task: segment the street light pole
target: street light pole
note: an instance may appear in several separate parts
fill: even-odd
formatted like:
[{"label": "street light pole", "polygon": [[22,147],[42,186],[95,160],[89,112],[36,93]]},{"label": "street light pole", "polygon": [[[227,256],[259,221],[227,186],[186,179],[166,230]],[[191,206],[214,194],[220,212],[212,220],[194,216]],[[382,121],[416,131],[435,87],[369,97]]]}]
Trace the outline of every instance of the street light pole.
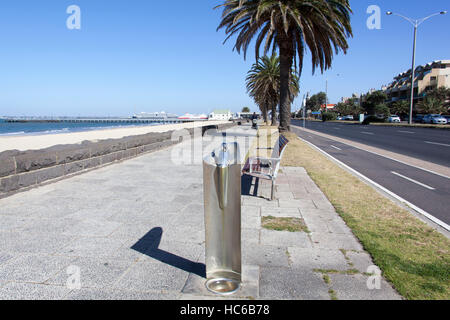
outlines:
[{"label": "street light pole", "polygon": [[411,100],[410,109],[409,124],[412,125],[413,121],[414,98],[414,90],[415,70],[415,61],[417,36],[418,24],[415,24],[414,29],[414,33],[413,52],[412,65],[411,90]]},{"label": "street light pole", "polygon": [[411,102],[410,107],[409,124],[413,124],[414,95],[415,73],[416,51],[417,35],[418,27],[424,22],[434,16],[439,15],[443,15],[447,14],[447,11],[442,11],[421,19],[412,19],[396,13],[389,11],[385,13],[388,15],[396,15],[406,20],[411,23],[414,27],[414,31],[413,54],[412,62],[411,77]]}]

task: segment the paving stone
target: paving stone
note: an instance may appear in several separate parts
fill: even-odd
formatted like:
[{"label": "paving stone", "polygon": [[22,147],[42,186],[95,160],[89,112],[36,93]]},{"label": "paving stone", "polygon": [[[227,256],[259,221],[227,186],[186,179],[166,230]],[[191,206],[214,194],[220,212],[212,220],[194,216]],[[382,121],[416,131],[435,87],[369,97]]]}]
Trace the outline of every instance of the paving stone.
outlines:
[{"label": "paving stone", "polygon": [[261,209],[260,207],[250,206],[242,206],[241,208],[241,212],[242,216],[259,217],[261,216]]},{"label": "paving stone", "polygon": [[288,250],[290,258],[291,264],[292,269],[310,269],[335,270],[344,271],[349,269],[349,266],[343,254],[340,250],[335,250],[316,248],[307,248],[289,247]]},{"label": "paving stone", "polygon": [[279,247],[263,245],[248,244],[244,244],[242,248],[242,260],[244,264],[251,265],[279,267],[289,267],[289,262],[287,252],[287,247]]},{"label": "paving stone", "polygon": [[60,300],[69,294],[70,290],[66,287],[45,285],[42,284],[26,283],[9,282],[0,288],[0,300]]},{"label": "paving stone", "polygon": [[74,225],[62,234],[71,235],[84,236],[101,237],[105,237],[113,233],[122,223],[108,221],[104,220],[100,220],[88,219],[90,220],[85,220],[78,223]]},{"label": "paving stone", "polygon": [[241,231],[241,235],[242,243],[260,244],[260,231],[259,229],[251,228],[242,228]]},{"label": "paving stone", "polygon": [[278,207],[278,201],[277,199],[272,201],[269,200],[264,198],[259,198],[243,196],[242,205],[245,206],[250,206],[269,207]]},{"label": "paving stone", "polygon": [[86,301],[101,300],[141,300],[145,301],[166,300],[174,300],[180,298],[180,293],[173,291],[163,291],[157,290],[150,292],[141,292],[121,290],[112,290],[98,289],[87,288],[78,290],[73,290],[64,298],[67,300],[82,300]]},{"label": "paving stone", "polygon": [[[114,289],[128,290],[132,288],[137,291],[146,292],[157,290],[162,290],[181,291],[185,284],[189,274],[189,272],[181,269],[161,262],[145,261],[134,264],[127,272],[114,286]],[[188,265],[184,265],[185,270],[186,269],[192,268],[194,263]]]},{"label": "paving stone", "polygon": [[0,231],[8,231],[21,230],[21,227],[23,227],[32,221],[32,220],[26,217],[20,217],[22,216],[17,217],[13,216],[0,216]]},{"label": "paving stone", "polygon": [[301,218],[301,216],[300,212],[298,208],[269,208],[264,207],[262,208],[261,209],[261,215],[264,216],[283,217],[290,217]]},{"label": "paving stone", "polygon": [[317,208],[313,201],[309,199],[300,199],[288,200],[280,199],[279,202],[279,206],[282,208],[299,208],[300,210],[305,209],[315,209]]},{"label": "paving stone", "polygon": [[114,255],[115,251],[122,247],[125,240],[121,239],[105,238],[94,238],[87,237],[83,238],[79,238],[66,245],[63,249],[58,250],[56,254],[64,256],[79,257],[110,257]]},{"label": "paving stone", "polygon": [[304,218],[311,217],[320,217],[326,219],[334,219],[339,216],[337,214],[334,210],[328,210],[320,209],[314,208],[316,209],[310,208],[304,208],[299,210]]},{"label": "paving stone", "polygon": [[42,283],[49,279],[57,273],[71,265],[71,264],[74,259],[67,257],[63,257],[40,255],[25,255],[4,264],[0,266],[0,279],[9,281]]},{"label": "paving stone", "polygon": [[312,232],[311,235],[311,239],[314,247],[316,248],[341,249],[350,250],[354,250],[358,251],[363,250],[361,244],[357,241],[355,237],[351,235],[316,233]]},{"label": "paving stone", "polygon": [[0,252],[0,265],[1,265],[14,258],[14,255],[4,252]]},{"label": "paving stone", "polygon": [[328,288],[322,279],[322,276],[307,269],[294,271],[290,268],[276,267],[261,267],[260,274],[260,297],[266,299],[289,300],[329,300]]},{"label": "paving stone", "polygon": [[[110,289],[117,280],[133,265],[132,261],[115,260],[96,258],[77,258],[71,262],[71,266],[78,267],[80,271],[80,283],[82,288],[89,288]],[[65,286],[70,275],[67,274],[67,270],[63,270],[45,282],[48,284]]]},{"label": "paving stone", "polygon": [[359,252],[349,251],[345,253],[347,254],[346,255],[350,260],[353,265],[352,268],[356,269],[362,273],[364,273],[368,272],[368,268],[375,265],[374,264],[372,260],[372,259],[368,253],[364,252]]},{"label": "paving stone", "polygon": [[61,249],[73,240],[73,237],[56,234],[40,234],[38,242],[36,239],[36,234],[25,232],[0,232],[0,243],[2,243],[1,250],[14,254],[28,254],[52,254]]},{"label": "paving stone", "polygon": [[261,228],[261,218],[259,217],[244,215],[243,215],[241,219],[242,222],[241,223],[242,228],[247,228],[251,229],[252,228],[256,229]]},{"label": "paving stone", "polygon": [[311,248],[312,246],[311,241],[307,234],[303,232],[274,231],[270,230],[262,229],[260,237],[260,243],[264,245],[294,247]]},{"label": "paving stone", "polygon": [[394,289],[383,278],[381,281],[381,288],[372,290],[369,289],[367,283],[369,277],[360,274],[352,275],[330,274],[331,283],[331,287],[336,293],[338,299],[341,300],[400,300],[402,299]]}]

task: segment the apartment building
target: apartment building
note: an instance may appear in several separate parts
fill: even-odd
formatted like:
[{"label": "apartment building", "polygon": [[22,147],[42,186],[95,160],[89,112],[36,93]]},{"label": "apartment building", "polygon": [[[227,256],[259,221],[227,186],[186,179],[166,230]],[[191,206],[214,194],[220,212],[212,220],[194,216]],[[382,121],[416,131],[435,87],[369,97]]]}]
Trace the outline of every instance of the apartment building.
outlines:
[{"label": "apartment building", "polygon": [[[444,86],[450,88],[450,60],[439,60],[427,64],[423,66],[418,66],[415,71],[414,96],[414,102],[416,103],[422,100],[430,90]],[[407,72],[402,73],[395,77],[393,82],[387,86],[383,87],[382,90],[387,94],[389,99],[388,102],[394,102],[400,100],[410,100],[411,92],[411,70],[405,71]]]}]

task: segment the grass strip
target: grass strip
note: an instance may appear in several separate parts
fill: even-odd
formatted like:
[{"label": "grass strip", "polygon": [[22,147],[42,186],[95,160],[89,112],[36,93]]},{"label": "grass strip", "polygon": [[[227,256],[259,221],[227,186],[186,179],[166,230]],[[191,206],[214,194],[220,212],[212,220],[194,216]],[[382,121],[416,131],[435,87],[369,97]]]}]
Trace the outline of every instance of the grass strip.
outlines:
[{"label": "grass strip", "polygon": [[287,135],[290,141],[282,161],[282,166],[304,167],[310,176],[327,197],[364,247],[371,255],[376,265],[380,267],[386,279],[391,282],[399,293],[407,299],[430,300],[450,300],[450,240],[446,237],[433,229],[404,209],[337,165],[326,157],[302,141],[295,135],[291,133]]},{"label": "grass strip", "polygon": [[262,227],[269,230],[281,231],[296,232],[309,232],[304,221],[299,218],[278,218],[270,216],[262,217]]}]

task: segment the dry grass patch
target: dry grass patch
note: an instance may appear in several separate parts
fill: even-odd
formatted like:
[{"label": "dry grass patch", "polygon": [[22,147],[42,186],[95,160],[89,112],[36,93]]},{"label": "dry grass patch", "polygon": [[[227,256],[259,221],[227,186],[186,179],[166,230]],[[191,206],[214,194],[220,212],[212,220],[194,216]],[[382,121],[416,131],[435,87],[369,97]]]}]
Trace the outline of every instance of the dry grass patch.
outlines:
[{"label": "dry grass patch", "polygon": [[400,207],[357,178],[346,171],[299,139],[292,133],[287,135],[290,141],[282,162],[282,166],[304,167],[314,181],[324,193],[373,258],[374,262],[382,269],[384,275],[394,286],[401,295],[408,299],[450,299],[450,240],[415,217],[409,212]]},{"label": "dry grass patch", "polygon": [[269,230],[281,231],[296,232],[309,232],[305,223],[302,219],[298,218],[278,218],[270,216],[262,218],[262,227]]}]

